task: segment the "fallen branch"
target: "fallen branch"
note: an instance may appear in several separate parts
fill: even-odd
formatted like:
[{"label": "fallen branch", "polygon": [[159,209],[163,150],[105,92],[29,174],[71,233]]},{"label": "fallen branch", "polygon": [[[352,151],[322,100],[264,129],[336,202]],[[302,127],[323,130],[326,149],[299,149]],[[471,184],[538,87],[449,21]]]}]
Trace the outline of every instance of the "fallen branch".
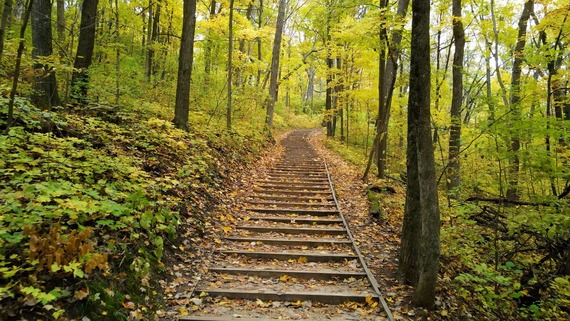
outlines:
[{"label": "fallen branch", "polygon": [[553,204],[549,202],[532,202],[516,200],[512,200],[505,198],[496,198],[490,197],[490,198],[475,196],[466,199],[465,201],[468,202],[478,201],[494,203],[499,204],[508,204],[528,206],[552,206]]}]

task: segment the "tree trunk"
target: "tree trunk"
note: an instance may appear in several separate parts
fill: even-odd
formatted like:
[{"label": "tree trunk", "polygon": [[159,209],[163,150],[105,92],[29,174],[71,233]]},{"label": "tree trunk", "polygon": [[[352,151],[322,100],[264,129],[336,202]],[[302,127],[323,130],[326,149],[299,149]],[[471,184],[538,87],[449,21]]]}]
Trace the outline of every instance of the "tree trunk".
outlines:
[{"label": "tree trunk", "polygon": [[[206,30],[205,36],[204,55],[204,74],[205,72],[204,87],[206,90],[209,85],[212,63],[212,46],[213,46],[210,34],[210,30]],[[209,8],[209,19],[212,19],[216,14],[216,0],[211,0]]]},{"label": "tree trunk", "polygon": [[188,122],[189,114],[189,102],[191,75],[193,62],[193,54],[194,36],[196,23],[196,19],[195,15],[196,11],[196,0],[184,0],[183,7],[183,24],[181,42],[179,54],[178,75],[176,93],[174,123],[177,128],[185,130],[189,130]]},{"label": "tree trunk", "polygon": [[146,43],[145,66],[145,74],[148,80],[150,80],[152,72],[151,73],[152,66],[153,50],[152,46],[153,32],[153,27],[152,29],[154,14],[154,7],[153,0],[149,0],[148,10],[147,29]]},{"label": "tree trunk", "polygon": [[462,122],[461,115],[463,99],[463,73],[464,57],[465,37],[461,14],[461,0],[453,0],[452,8],[453,22],[453,28],[454,46],[455,48],[452,72],[453,74],[452,79],[453,85],[451,107],[450,113],[451,119],[448,160],[449,164],[447,169],[448,179],[447,185],[448,195],[455,199],[459,199],[460,195],[459,189],[460,183],[460,163],[459,159],[461,140],[461,128]]},{"label": "tree trunk", "polygon": [[4,0],[4,6],[0,23],[0,63],[2,60],[4,43],[6,31],[7,30],[10,23],[10,17],[12,13],[12,4],[13,4],[12,0]]},{"label": "tree trunk", "polygon": [[58,48],[59,54],[62,58],[66,56],[65,47],[66,32],[65,9],[65,0],[57,0],[57,37],[59,44]]},{"label": "tree trunk", "polygon": [[34,68],[33,92],[31,98],[34,105],[44,110],[49,110],[51,106],[60,105],[60,101],[58,93],[56,77],[54,69],[48,65],[40,63],[39,59],[52,55],[53,51],[52,43],[51,4],[50,0],[36,0],[33,4],[31,16],[32,18],[32,43],[33,45],[32,56],[35,61]]},{"label": "tree trunk", "polygon": [[17,49],[16,63],[14,69],[14,74],[10,94],[8,106],[8,111],[6,127],[5,131],[7,132],[13,123],[13,112],[15,99],[15,95],[17,91],[18,82],[20,73],[22,56],[25,48],[25,33],[33,4],[33,0],[30,0],[26,9],[20,29],[18,51]]},{"label": "tree trunk", "polygon": [[[523,11],[518,24],[518,31],[517,42],[513,54],[514,58],[511,79],[510,99],[511,121],[516,127],[521,119],[521,112],[520,108],[521,94],[520,90],[521,82],[522,66],[524,55],[524,48],[526,44],[526,40],[527,24],[534,7],[534,0],[527,0],[524,5]],[[508,183],[508,187],[506,195],[507,199],[512,200],[518,200],[520,196],[518,187],[519,181],[519,174],[520,160],[519,156],[520,144],[520,130],[513,129],[510,133],[510,143],[508,147],[509,152]]]},{"label": "tree trunk", "polygon": [[227,101],[226,120],[226,124],[227,130],[231,130],[232,120],[231,122],[232,102],[232,81],[233,65],[232,61],[233,47],[233,20],[234,0],[230,0],[229,14],[228,25],[228,52],[227,75]]},{"label": "tree trunk", "polygon": [[279,64],[282,37],[285,21],[285,15],[286,7],[288,3],[287,0],[279,0],[278,14],[276,24],[276,28],[272,52],[271,68],[270,73],[271,73],[269,91],[269,98],[266,107],[266,126],[271,136],[273,124],[273,117],[275,104],[277,99]]},{"label": "tree trunk", "polygon": [[[440,224],[433,144],[430,133],[430,39],[429,34],[430,0],[413,0],[412,5],[413,14],[411,44],[410,67],[410,90],[408,106],[408,179],[404,223],[402,238],[402,247],[400,255],[400,271],[408,282],[417,280],[417,284],[412,298],[414,303],[420,306],[431,308],[435,300],[435,291],[439,262],[439,236]],[[417,271],[409,267],[415,263]]]},{"label": "tree trunk", "polygon": [[[263,19],[262,21],[263,13],[263,0],[259,0],[258,27],[260,30],[263,26]],[[262,61],[262,38],[258,36],[257,43],[257,58],[259,63],[263,62]],[[261,69],[260,67],[257,71],[257,79],[256,83],[258,87],[261,85]]]},{"label": "tree trunk", "polygon": [[[388,127],[390,115],[392,99],[396,78],[398,66],[398,61],[400,54],[400,45],[402,38],[402,29],[395,29],[391,36],[390,46],[388,48],[388,56],[382,77],[382,95],[384,103],[383,108],[379,108],[379,125],[377,131],[378,148],[378,171],[377,176],[381,178],[385,176],[386,168],[387,141],[388,137]],[[405,18],[409,4],[409,0],[399,0],[396,14],[402,20]]]},{"label": "tree trunk", "polygon": [[86,103],[89,81],[89,74],[88,69],[92,62],[95,42],[98,0],[84,0],[82,6],[80,28],[77,50],[71,84],[72,88],[71,97],[82,103]]}]

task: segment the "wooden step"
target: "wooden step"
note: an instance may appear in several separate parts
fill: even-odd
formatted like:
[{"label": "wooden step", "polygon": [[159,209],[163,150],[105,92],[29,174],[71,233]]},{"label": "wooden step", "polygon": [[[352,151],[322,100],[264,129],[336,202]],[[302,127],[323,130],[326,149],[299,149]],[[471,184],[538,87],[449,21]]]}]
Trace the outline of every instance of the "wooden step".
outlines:
[{"label": "wooden step", "polygon": [[[195,293],[206,293],[211,296],[225,297],[229,299],[238,299],[255,300],[259,299],[263,301],[287,301],[291,302],[302,301],[312,301],[335,305],[342,304],[346,302],[350,302],[365,303],[368,296],[372,296],[372,298],[377,300],[377,296],[369,294],[343,293],[332,293],[310,292],[273,292],[251,291],[247,291],[228,289],[211,289],[209,290],[204,288],[202,289],[196,289]],[[184,295],[179,298],[185,298]]]},{"label": "wooden step", "polygon": [[308,207],[306,208],[313,207],[335,207],[337,206],[333,203],[323,203],[301,202],[286,202],[266,201],[246,201],[247,203],[257,205],[263,205],[279,207],[284,206],[291,206]]},{"label": "wooden step", "polygon": [[[284,321],[281,319],[259,318],[251,318],[238,316],[238,317],[231,316],[182,316],[178,318],[178,320],[185,321]],[[158,320],[161,321],[166,321],[171,319]]]},{"label": "wooden step", "polygon": [[273,217],[249,217],[250,221],[260,220],[273,222],[277,222],[293,224],[318,225],[343,224],[342,219],[325,219],[303,218],[299,218],[277,217],[271,216]]},{"label": "wooden step", "polygon": [[279,214],[277,213],[286,214],[312,215],[315,216],[325,216],[339,214],[337,209],[326,210],[318,209],[302,209],[280,208],[282,209],[274,208],[245,208],[245,210],[254,212],[263,213],[270,213]]},{"label": "wooden step", "polygon": [[263,194],[290,195],[310,196],[313,195],[328,195],[332,194],[330,190],[316,192],[314,191],[301,191],[279,190],[259,189],[255,189],[254,192],[255,193]]},{"label": "wooden step", "polygon": [[284,275],[291,277],[302,279],[328,280],[356,278],[366,278],[366,273],[362,272],[348,272],[316,271],[288,270],[266,270],[256,269],[236,268],[212,267],[207,270],[215,273],[234,274],[271,278],[275,277],[278,278]]},{"label": "wooden step", "polygon": [[328,239],[320,238],[316,239],[298,238],[267,238],[245,237],[239,237],[229,236],[224,238],[229,241],[240,242],[259,242],[263,244],[271,245],[308,246],[315,246],[338,245],[348,245],[352,244],[350,240],[336,239]]},{"label": "wooden step", "polygon": [[342,235],[347,233],[345,229],[323,228],[303,228],[281,227],[271,227],[249,226],[236,226],[236,229],[245,230],[260,233],[268,233],[275,232],[273,233],[293,234],[297,234],[316,235],[320,234],[333,235]]},{"label": "wooden step", "polygon": [[258,188],[273,190],[291,190],[312,191],[326,191],[330,190],[330,186],[304,186],[288,185],[290,186],[276,185],[263,184],[261,185],[257,185]]},{"label": "wooden step", "polygon": [[252,196],[252,198],[268,200],[292,201],[312,201],[310,200],[319,201],[325,200],[328,201],[334,201],[333,197],[327,196],[290,196],[268,195],[254,195],[256,196]]},{"label": "wooden step", "polygon": [[306,258],[308,262],[342,262],[346,260],[356,260],[358,259],[357,255],[333,253],[315,254],[299,252],[256,252],[233,250],[226,250],[224,251],[219,251],[218,253],[226,255],[238,255],[247,257],[251,258],[286,261],[289,260],[296,260],[302,257]]}]

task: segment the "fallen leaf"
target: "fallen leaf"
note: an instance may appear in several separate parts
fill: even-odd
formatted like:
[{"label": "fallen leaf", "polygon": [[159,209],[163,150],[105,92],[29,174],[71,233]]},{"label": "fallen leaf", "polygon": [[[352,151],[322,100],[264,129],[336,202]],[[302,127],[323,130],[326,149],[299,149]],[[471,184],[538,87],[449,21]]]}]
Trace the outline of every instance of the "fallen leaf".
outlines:
[{"label": "fallen leaf", "polygon": [[74,296],[74,298],[78,300],[82,300],[86,298],[89,294],[89,288],[86,288],[82,289],[75,291]]}]

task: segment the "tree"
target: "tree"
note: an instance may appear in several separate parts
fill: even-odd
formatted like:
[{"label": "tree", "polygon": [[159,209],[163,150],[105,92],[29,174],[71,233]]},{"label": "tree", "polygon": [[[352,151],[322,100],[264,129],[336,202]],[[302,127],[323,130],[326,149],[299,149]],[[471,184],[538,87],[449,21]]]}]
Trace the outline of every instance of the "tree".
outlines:
[{"label": "tree", "polygon": [[406,283],[416,285],[413,296],[413,302],[419,306],[432,307],[435,300],[435,291],[439,262],[439,236],[440,224],[433,144],[430,132],[430,39],[429,34],[430,0],[412,0],[412,6],[413,14],[411,44],[408,114],[408,128],[407,167],[408,171],[406,199],[400,256],[399,270]]},{"label": "tree", "polygon": [[452,78],[453,85],[451,107],[450,113],[451,119],[448,160],[449,164],[447,169],[448,175],[447,189],[451,196],[457,199],[459,198],[460,174],[460,165],[459,158],[461,142],[461,126],[462,122],[461,115],[463,99],[463,73],[464,57],[465,37],[461,15],[461,0],[453,0],[452,8],[453,22],[453,33],[455,50],[453,59]]},{"label": "tree", "polygon": [[270,74],[269,98],[266,103],[266,120],[265,122],[270,135],[272,130],[274,109],[277,98],[279,65],[280,53],[283,32],[285,21],[285,15],[286,7],[288,3],[287,0],[279,0],[278,13],[274,40],[273,44]]},{"label": "tree", "polygon": [[[363,176],[366,178],[370,169],[375,153],[377,156],[378,171],[377,176],[384,179],[386,168],[386,159],[388,136],[388,127],[390,116],[393,92],[395,87],[396,78],[400,53],[400,45],[402,38],[402,25],[394,29],[387,50],[387,59],[382,57],[386,54],[384,50],[380,50],[379,77],[379,111],[375,137],[372,149],[370,153],[368,163]],[[409,4],[409,0],[399,0],[397,9],[396,16],[401,19],[405,18]],[[385,27],[380,33],[380,40],[387,43]],[[387,2],[382,5],[387,6]]]},{"label": "tree", "polygon": [[0,23],[0,63],[2,59],[4,43],[6,30],[8,27],[10,20],[10,16],[12,12],[12,7],[13,3],[12,0],[4,0],[4,5]]},{"label": "tree", "polygon": [[[524,50],[526,43],[527,24],[534,7],[534,0],[527,0],[524,5],[523,11],[518,24],[518,31],[517,40],[513,54],[513,64],[511,76],[510,99],[509,104],[512,115],[512,122],[515,123],[521,119],[521,113],[519,105],[521,101],[521,82],[522,66],[524,55]],[[520,131],[516,130],[511,130],[510,137],[509,151],[510,155],[509,157],[508,180],[508,187],[506,195],[507,199],[512,200],[519,200],[519,195],[518,185],[519,183],[519,174],[520,160],[519,151],[521,146],[520,137]]]},{"label": "tree", "polygon": [[228,30],[228,51],[227,74],[227,98],[226,121],[227,130],[231,130],[231,126],[232,98],[232,70],[233,66],[232,62],[233,44],[233,18],[234,4],[234,0],[230,0]]},{"label": "tree", "polygon": [[193,53],[194,37],[196,22],[196,0],[184,0],[183,7],[183,20],[182,35],[179,54],[178,70],[178,74],[176,92],[174,123],[176,127],[184,130],[188,130],[190,84],[193,61]]},{"label": "tree", "polygon": [[50,0],[37,0],[33,3],[31,16],[32,20],[32,43],[33,45],[32,56],[35,61],[34,66],[34,72],[35,72],[33,85],[32,102],[38,107],[42,109],[49,109],[53,106],[61,104],[58,93],[55,71],[49,64],[41,60],[49,59],[53,52],[52,42],[51,5]]},{"label": "tree", "polygon": [[71,84],[72,88],[71,97],[82,103],[86,103],[89,80],[89,74],[88,69],[91,65],[93,59],[93,55],[95,42],[98,0],[84,0],[82,5],[79,37]]}]

